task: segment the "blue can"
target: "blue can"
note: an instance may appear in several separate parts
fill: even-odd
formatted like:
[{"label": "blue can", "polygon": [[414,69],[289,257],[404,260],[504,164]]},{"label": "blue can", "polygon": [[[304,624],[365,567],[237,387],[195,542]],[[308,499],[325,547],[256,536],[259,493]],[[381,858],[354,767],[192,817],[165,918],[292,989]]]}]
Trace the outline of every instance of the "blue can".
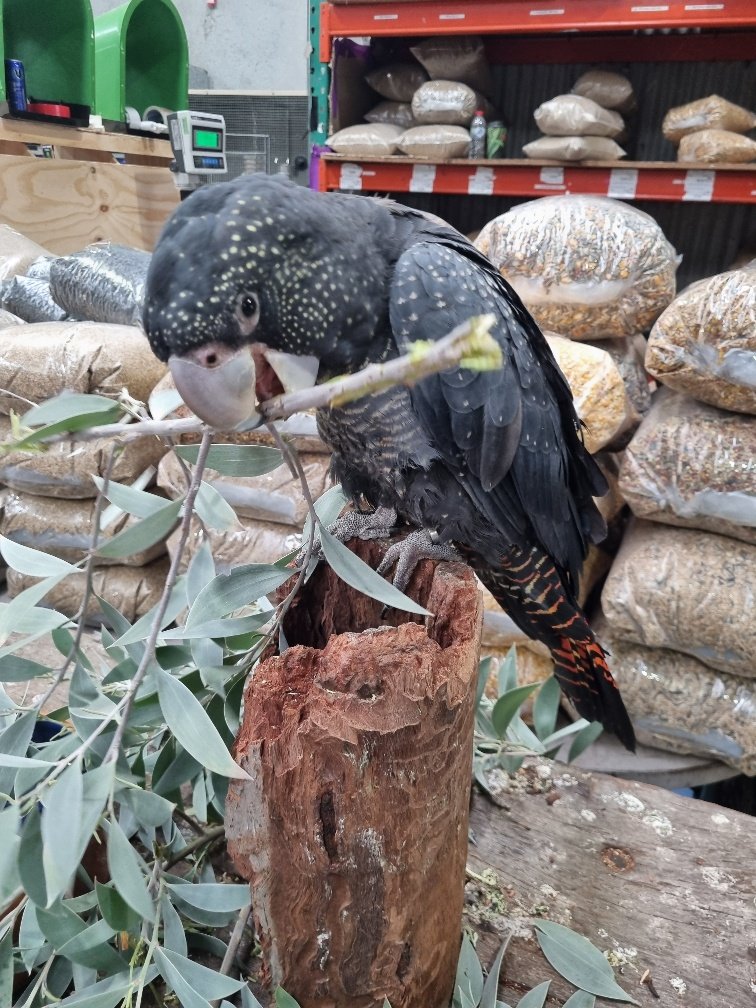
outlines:
[{"label": "blue can", "polygon": [[11,111],[22,112],[27,111],[27,102],[24,65],[22,61],[13,59],[5,59],[5,72],[7,101]]}]

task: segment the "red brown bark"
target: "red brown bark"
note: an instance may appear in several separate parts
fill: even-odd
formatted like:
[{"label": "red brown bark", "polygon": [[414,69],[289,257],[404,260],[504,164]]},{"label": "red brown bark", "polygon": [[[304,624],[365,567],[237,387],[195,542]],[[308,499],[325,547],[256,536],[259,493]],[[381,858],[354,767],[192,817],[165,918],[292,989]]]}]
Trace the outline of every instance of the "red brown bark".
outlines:
[{"label": "red brown bark", "polygon": [[[248,685],[236,756],[253,779],[232,783],[227,803],[228,846],[239,871],[250,880],[254,912],[271,985],[280,984],[306,1008],[380,1008],[387,997],[393,1008],[447,1008],[452,990],[459,947],[466,861],[474,705],[482,611],[476,581],[464,565],[422,563],[408,592],[436,616],[427,623],[392,610],[381,620],[381,605],[350,589],[322,563],[290,611],[284,633],[292,646],[281,656],[265,659]],[[376,544],[353,544],[373,564],[381,553]]]}]

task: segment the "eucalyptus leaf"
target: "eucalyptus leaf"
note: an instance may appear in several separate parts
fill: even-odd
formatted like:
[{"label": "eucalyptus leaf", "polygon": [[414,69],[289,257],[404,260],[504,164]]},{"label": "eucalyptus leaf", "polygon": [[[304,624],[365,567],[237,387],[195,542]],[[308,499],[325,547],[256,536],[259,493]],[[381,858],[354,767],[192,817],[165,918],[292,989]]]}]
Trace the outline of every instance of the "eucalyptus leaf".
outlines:
[{"label": "eucalyptus leaf", "polygon": [[146,882],[136,854],[118,823],[109,819],[107,826],[107,858],[109,871],[116,888],[128,905],[146,920],[154,921],[154,906],[148,892]]},{"label": "eucalyptus leaf", "polygon": [[156,961],[165,980],[173,986],[177,994],[182,997],[181,993],[176,986],[175,981],[177,976],[186,982],[192,990],[207,1000],[231,996],[247,985],[245,980],[235,980],[167,949],[155,949]]},{"label": "eucalyptus leaf", "polygon": [[498,694],[502,695],[517,686],[517,675],[516,648],[512,644],[503,662],[500,662],[498,672]]},{"label": "eucalyptus leaf", "polygon": [[126,902],[112,883],[105,885],[95,880],[97,899],[103,919],[114,932],[121,932],[134,931],[141,925],[142,919]]},{"label": "eucalyptus leaf", "polygon": [[553,732],[555,728],[561,701],[561,690],[555,676],[551,676],[543,682],[535,698],[533,706],[533,723],[536,735],[542,740]]},{"label": "eucalyptus leaf", "polygon": [[508,937],[501,945],[493,962],[491,968],[483,986],[479,1003],[479,1008],[496,1008],[497,994],[501,967],[503,959],[509,940]]},{"label": "eucalyptus leaf", "polygon": [[577,987],[601,997],[635,1004],[639,1004],[616,983],[611,967],[601,952],[585,938],[568,928],[551,921],[539,920],[534,925],[537,939],[543,953],[551,965],[566,979]]},{"label": "eucalyptus leaf", "polygon": [[50,667],[17,655],[9,654],[0,658],[0,682],[23,682],[41,676],[50,675],[51,671]]},{"label": "eucalyptus leaf", "polygon": [[139,824],[144,827],[155,828],[163,826],[171,817],[175,808],[175,803],[171,802],[152,791],[141,788],[125,788],[120,792],[119,797],[122,802],[130,808]]},{"label": "eucalyptus leaf", "polygon": [[204,538],[190,560],[187,570],[185,581],[186,600],[190,609],[199,594],[216,576],[215,562],[208,541]]},{"label": "eucalyptus leaf", "polygon": [[107,484],[107,488],[104,480],[98,476],[92,476],[99,491],[113,504],[122,511],[142,519],[149,517],[162,510],[166,504],[165,498],[150,492],[110,480]]},{"label": "eucalyptus leaf", "polygon": [[[97,982],[88,989],[72,994],[56,1004],[56,1008],[115,1008],[137,985],[137,978],[142,975],[128,970],[119,973]],[[155,966],[150,966],[146,972],[144,979],[145,985],[151,983],[159,973]]]},{"label": "eucalyptus leaf", "polygon": [[[263,446],[236,444],[212,444],[209,449],[206,460],[206,468],[227,476],[246,477],[259,476],[279,468],[283,463],[283,457],[279,449]],[[181,445],[174,449],[177,455],[190,464],[196,463],[199,451],[199,445]]]},{"label": "eucalyptus leaf", "polygon": [[283,570],[273,565],[263,564],[250,564],[238,566],[227,573],[219,574],[199,593],[192,606],[186,621],[187,627],[219,618],[250,604],[263,596],[272,592],[292,576],[292,570]]},{"label": "eucalyptus leaf", "polygon": [[[328,528],[337,520],[344,508],[349,502],[340,484],[336,484],[323,493],[314,504],[315,513],[323,525]],[[309,540],[312,518],[309,512],[304,523],[302,535],[302,542],[306,544]]]},{"label": "eucalyptus leaf", "polygon": [[[108,413],[115,408],[120,411],[119,404],[112,399],[94,394],[64,392],[28,410],[22,417],[22,425],[29,427],[34,427],[86,416],[91,416],[95,417],[99,414]],[[98,424],[104,421],[97,419]]]},{"label": "eucalyptus leaf", "polygon": [[489,656],[480,660],[478,668],[478,674],[476,688],[475,710],[477,711],[484,693],[490,674],[492,660]]},{"label": "eucalyptus leaf", "polygon": [[540,686],[539,681],[511,689],[501,695],[496,702],[491,713],[491,719],[495,732],[499,738],[504,738],[510,724],[517,714],[525,700]]},{"label": "eucalyptus leaf", "polygon": [[224,883],[210,884],[187,884],[168,885],[168,888],[185,902],[200,909],[216,912],[230,912],[242,909],[250,900],[250,891],[248,885]]},{"label": "eucalyptus leaf", "polygon": [[538,985],[526,993],[517,1004],[516,1008],[543,1008],[547,997],[551,981],[548,980]]},{"label": "eucalyptus leaf", "polygon": [[[149,636],[153,628],[158,608],[161,603],[158,602],[147,612],[136,620],[134,624],[114,641],[115,646],[123,647],[146,640]],[[161,629],[173,623],[186,606],[185,597],[185,577],[180,575],[173,588],[165,612],[161,621]]]},{"label": "eucalyptus leaf", "polygon": [[194,510],[206,527],[217,531],[226,531],[239,525],[239,521],[233,508],[213,486],[203,481],[199,486],[194,505]]},{"label": "eucalyptus leaf", "polygon": [[6,728],[0,734],[0,794],[9,794],[15,777],[12,762],[3,767],[4,758],[25,758],[30,745],[37,719],[36,711],[28,711],[17,718]]},{"label": "eucalyptus leaf", "polygon": [[249,989],[246,985],[241,991],[242,1008],[263,1008],[259,1001]]},{"label": "eucalyptus leaf", "polygon": [[177,911],[173,905],[168,895],[164,893],[160,902],[163,925],[163,943],[165,948],[178,954],[186,957],[188,953],[185,928]]},{"label": "eucalyptus leaf", "polygon": [[395,588],[393,584],[378,574],[359,557],[333,536],[320,523],[319,528],[320,543],[323,555],[336,574],[346,583],[357,590],[393,608],[426,616],[433,614]]},{"label": "eucalyptus leaf", "polygon": [[483,971],[475,948],[467,932],[463,933],[455,980],[455,992],[460,992],[472,1005],[478,1006],[484,987]]},{"label": "eucalyptus leaf", "polygon": [[162,635],[164,640],[189,640],[207,638],[221,639],[257,631],[269,621],[272,615],[268,612],[264,612],[236,618],[230,617],[203,622],[187,627],[166,631]]},{"label": "eucalyptus leaf", "polygon": [[82,760],[78,759],[64,770],[45,794],[41,826],[43,853],[42,867],[44,871],[48,906],[64,893],[80,862],[89,839],[81,837],[80,831],[83,808]]},{"label": "eucalyptus leaf", "polygon": [[126,964],[124,960],[109,943],[115,932],[104,919],[99,919],[84,929],[58,948],[59,955],[82,965],[111,974],[120,972]]},{"label": "eucalyptus leaf", "polygon": [[25,575],[44,578],[64,574],[82,574],[82,569],[52,555],[15,542],[7,537],[0,535],[0,552],[8,565],[14,570]]},{"label": "eucalyptus leaf", "polygon": [[156,673],[160,705],[167,724],[177,740],[201,765],[228,777],[249,779],[245,771],[235,763],[222,739],[201,704],[190,690],[179,680],[160,668]]},{"label": "eucalyptus leaf", "polygon": [[300,1008],[299,1004],[295,999],[279,986],[276,989],[274,993],[274,1001],[276,1008]]},{"label": "eucalyptus leaf", "polygon": [[177,522],[184,503],[182,498],[164,505],[150,516],[125,529],[98,546],[97,555],[112,559],[121,559],[144,550],[162,540],[170,533]]},{"label": "eucalyptus leaf", "polygon": [[19,933],[18,950],[21,960],[27,972],[30,973],[34,966],[44,960],[45,951],[49,951],[49,946],[44,935],[39,927],[35,903],[28,901],[23,911]]},{"label": "eucalyptus leaf", "polygon": [[567,999],[564,1003],[563,1008],[595,1008],[596,1000],[595,995],[582,990],[578,990]]},{"label": "eucalyptus leaf", "polygon": [[0,908],[7,906],[11,898],[20,887],[20,880],[16,860],[18,854],[20,843],[19,831],[21,818],[17,805],[9,805],[4,808],[0,808]]},{"label": "eucalyptus leaf", "polygon": [[575,737],[570,747],[568,758],[569,761],[576,759],[603,733],[603,726],[599,721],[588,723]]}]

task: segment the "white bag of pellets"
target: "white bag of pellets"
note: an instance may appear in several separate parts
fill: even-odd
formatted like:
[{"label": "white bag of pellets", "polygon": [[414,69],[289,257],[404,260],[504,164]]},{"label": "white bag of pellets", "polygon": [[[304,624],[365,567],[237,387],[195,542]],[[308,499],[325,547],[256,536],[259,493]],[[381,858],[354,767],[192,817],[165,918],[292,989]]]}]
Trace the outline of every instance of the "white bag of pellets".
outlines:
[{"label": "white bag of pellets", "polygon": [[422,85],[415,93],[412,99],[412,113],[417,125],[431,125],[442,124],[468,127],[477,110],[480,106],[478,97],[473,89],[464,84],[447,80],[434,80]]},{"label": "white bag of pellets", "polygon": [[[240,517],[277,523],[301,530],[309,509],[299,480],[293,477],[287,465],[283,464],[276,469],[257,477],[239,477],[223,476],[210,469],[206,470],[203,479],[227,501]],[[317,500],[329,486],[329,457],[321,454],[299,456],[312,497]],[[187,488],[182,466],[172,451],[163,458],[158,471],[158,484],[173,500],[185,494]]]},{"label": "white bag of pellets", "polygon": [[[90,441],[58,441],[47,446],[44,451],[5,450],[0,455],[0,482],[18,492],[56,498],[79,499],[96,497],[97,491],[93,476],[104,477],[108,468],[111,449],[116,448],[113,439],[103,438]],[[115,451],[110,477],[115,482],[130,484],[148,468],[156,466],[168,449],[157,437],[141,437],[125,441]],[[0,415],[0,443],[11,443],[12,427],[9,417]]]},{"label": "white bag of pellets", "polygon": [[43,257],[50,257],[51,253],[7,224],[0,224],[0,282],[16,275],[25,275],[32,263]]},{"label": "white bag of pellets", "polygon": [[656,385],[647,375],[644,364],[646,342],[644,337],[639,334],[626,340],[622,338],[597,341],[594,345],[607,352],[613,358],[625,385],[628,396],[636,412],[641,416],[647,413],[651,406],[652,386]]},{"label": "white bag of pellets", "polygon": [[416,126],[405,131],[399,139],[399,150],[408,156],[421,158],[446,159],[467,156],[470,144],[470,135],[468,130],[462,126],[436,124],[434,125]]},{"label": "white bag of pellets", "polygon": [[[0,524],[0,534],[21,545],[76,563],[86,558],[91,546],[94,526],[95,500],[65,500],[8,491],[5,495]],[[165,540],[115,560],[95,554],[94,564],[98,566],[110,565],[143,566],[166,552]],[[104,547],[112,537],[136,524],[140,519],[122,513],[100,530],[99,545]]]},{"label": "white bag of pellets", "polygon": [[756,112],[733,103],[717,95],[711,95],[671,109],[666,113],[662,125],[662,132],[665,138],[673,143],[679,143],[682,137],[690,133],[708,129],[717,129],[731,131],[737,133],[746,133],[756,128]]},{"label": "white bag of pellets", "polygon": [[4,329],[0,347],[0,413],[21,412],[64,391],[95,393],[115,398],[126,388],[132,398],[146,403],[151,391],[166,371],[166,366],[155,357],[143,332],[135,326],[121,326],[102,323],[63,321],[14,326]]},{"label": "white bag of pellets", "polygon": [[558,195],[522,203],[484,225],[475,243],[516,291],[541,327],[573,339],[584,340],[628,336],[647,331],[675,295],[675,276],[679,258],[653,217],[627,204],[604,197]]},{"label": "white bag of pellets", "polygon": [[[169,568],[169,562],[164,556],[144,566],[134,567],[120,565],[94,568],[92,589],[85,617],[85,624],[92,626],[100,625],[105,620],[97,598],[102,597],[132,624],[160,601]],[[84,600],[85,577],[83,573],[69,576],[48,591],[43,599],[46,605],[72,618],[76,616]],[[7,572],[7,585],[9,598],[13,599],[26,589],[38,583],[39,579],[20,573],[9,568]]]},{"label": "white bag of pellets", "polygon": [[756,262],[743,268],[714,276],[693,284],[676,297],[657,320],[649,336],[645,362],[647,371],[665,385],[723,409],[756,414]]},{"label": "white bag of pellets", "polygon": [[689,654],[713,668],[737,676],[756,678],[756,546],[709,532],[672,527],[661,523],[635,520],[626,533],[603,588],[602,607],[613,636],[622,640]]},{"label": "white bag of pellets", "polygon": [[564,94],[556,97],[541,104],[534,112],[534,119],[541,132],[548,136],[594,136],[615,139],[623,134],[625,127],[622,117],[616,112],[604,108],[591,99],[574,94]]},{"label": "white bag of pellets", "polygon": [[337,153],[353,157],[378,157],[389,156],[396,151],[403,129],[399,126],[385,123],[366,123],[350,126],[340,130],[327,139],[327,144]]},{"label": "white bag of pellets", "polygon": [[404,130],[408,129],[415,125],[410,102],[397,102],[385,100],[375,105],[364,117],[367,122],[377,124],[387,124],[397,126]]},{"label": "white bag of pellets", "polygon": [[691,656],[661,648],[650,648],[618,639],[602,619],[592,619],[592,626],[610,655],[610,666],[632,719],[638,742],[662,750],[714,758],[749,776],[756,775],[756,681],[715,671]]},{"label": "white bag of pellets", "polygon": [[584,438],[587,449],[592,454],[609,445],[620,433],[637,426],[640,420],[628,396],[623,379],[615,362],[610,354],[596,346],[576,342],[551,333],[545,333],[547,341],[572,391],[574,404],[579,417],[585,425]]},{"label": "white bag of pellets", "polygon": [[677,526],[695,528],[730,536],[756,545],[756,467],[751,463],[756,457],[756,422],[747,416],[711,407],[683,394],[661,389],[657,394],[653,405],[624,452],[620,474],[620,490],[636,516]]},{"label": "white bag of pellets", "polygon": [[107,242],[100,242],[88,246],[80,252],[57,258],[50,265],[50,288],[53,300],[63,308],[68,315],[78,319],[126,325],[139,325],[141,321],[145,281],[152,254],[144,251]]},{"label": "white bag of pellets", "polygon": [[571,162],[578,162],[591,160],[602,161],[618,160],[626,156],[626,152],[613,140],[607,137],[585,136],[543,136],[523,146],[523,153],[529,158],[539,160],[557,160]]}]

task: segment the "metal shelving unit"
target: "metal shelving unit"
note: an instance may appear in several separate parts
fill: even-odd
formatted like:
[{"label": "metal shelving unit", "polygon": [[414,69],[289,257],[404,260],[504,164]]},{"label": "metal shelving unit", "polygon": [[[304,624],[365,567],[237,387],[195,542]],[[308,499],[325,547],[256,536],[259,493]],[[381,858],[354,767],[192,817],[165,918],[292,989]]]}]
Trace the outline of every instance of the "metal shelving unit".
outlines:
[{"label": "metal shelving unit", "polygon": [[[336,40],[346,38],[393,37],[398,38],[437,35],[485,34],[489,56],[505,65],[607,62],[631,63],[736,61],[756,63],[756,0],[642,2],[623,0],[609,4],[602,0],[559,0],[540,4],[531,0],[479,0],[392,2],[377,0],[372,3],[324,3],[310,9],[317,20],[320,62],[313,54],[313,109],[321,130],[312,137],[317,144],[324,141],[322,125],[327,120],[323,79]],[[638,200],[756,204],[756,165],[717,166],[654,160],[569,164],[518,160],[425,162],[403,157],[351,160],[326,152],[311,177],[320,190],[346,189],[383,192],[502,196],[528,198],[557,193],[580,193]]]}]

